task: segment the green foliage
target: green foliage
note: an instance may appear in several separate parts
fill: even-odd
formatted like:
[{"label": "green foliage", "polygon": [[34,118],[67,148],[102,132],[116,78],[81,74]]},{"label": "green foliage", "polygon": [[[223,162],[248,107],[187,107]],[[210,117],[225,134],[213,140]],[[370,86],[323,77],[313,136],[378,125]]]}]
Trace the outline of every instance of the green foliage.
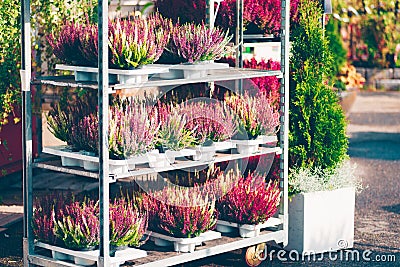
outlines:
[{"label": "green foliage", "polygon": [[[9,114],[13,112],[15,108],[20,101],[20,82],[19,69],[21,64],[20,47],[20,26],[19,1],[11,0],[2,0],[0,3],[0,80],[0,132],[1,130],[1,126],[7,124]],[[13,121],[18,123],[18,120]]]},{"label": "green foliage", "polygon": [[328,22],[325,29],[326,29],[326,35],[329,41],[329,46],[331,53],[333,57],[332,66],[334,74],[338,74],[346,62],[347,58],[347,51],[344,49],[338,26],[338,21],[332,17],[331,17]]},{"label": "green foliage", "polygon": [[323,33],[319,19],[323,16],[318,2],[302,0],[300,4],[300,14],[299,25],[293,29],[293,36],[292,53],[290,63],[291,70],[290,93],[289,154],[291,167],[298,167],[331,169],[346,158],[348,142],[345,131],[346,125],[345,117],[336,96],[327,81],[332,72],[332,58],[328,46],[328,42]]}]

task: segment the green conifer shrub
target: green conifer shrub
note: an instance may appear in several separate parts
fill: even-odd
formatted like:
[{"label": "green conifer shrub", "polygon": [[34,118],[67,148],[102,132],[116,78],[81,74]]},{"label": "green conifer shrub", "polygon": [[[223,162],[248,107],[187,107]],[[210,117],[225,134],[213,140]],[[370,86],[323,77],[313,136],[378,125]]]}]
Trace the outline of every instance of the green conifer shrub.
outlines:
[{"label": "green conifer shrub", "polygon": [[290,67],[291,69],[290,92],[289,153],[289,159],[291,167],[298,167],[332,169],[347,157],[348,140],[345,132],[346,124],[345,116],[338,102],[337,96],[328,83],[328,79],[332,73],[332,57],[328,45],[328,41],[324,36],[321,24],[322,10],[318,1],[301,0],[299,10],[299,24],[293,29],[292,34],[293,41],[291,51]]}]

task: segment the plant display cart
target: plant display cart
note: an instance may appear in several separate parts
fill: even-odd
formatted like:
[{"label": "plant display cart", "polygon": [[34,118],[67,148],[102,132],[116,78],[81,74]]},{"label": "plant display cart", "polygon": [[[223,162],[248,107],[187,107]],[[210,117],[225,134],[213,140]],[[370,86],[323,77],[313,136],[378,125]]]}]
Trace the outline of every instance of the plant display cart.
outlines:
[{"label": "plant display cart", "polygon": [[[288,50],[289,34],[289,1],[282,0],[281,47],[281,71],[269,71],[235,68],[209,69],[206,75],[168,79],[157,78],[132,80],[128,79],[116,84],[110,83],[108,63],[108,1],[99,1],[98,24],[99,50],[98,57],[97,82],[76,81],[72,76],[45,77],[39,81],[31,81],[30,0],[24,0],[21,7],[22,13],[23,58],[21,74],[23,107],[23,138],[24,156],[23,160],[24,208],[24,266],[78,266],[84,264],[102,266],[118,266],[127,261],[134,261],[135,266],[170,266],[238,249],[257,245],[269,241],[273,241],[286,245],[288,238],[288,196],[287,192],[288,162],[288,97],[289,55]],[[242,93],[241,82],[246,78],[276,76],[281,78],[280,117],[280,147],[261,147],[254,155],[281,154],[280,161],[281,170],[279,187],[282,193],[279,214],[258,230],[255,237],[242,238],[225,235],[218,239],[199,236],[197,242],[206,242],[191,253],[178,253],[157,248],[147,243],[138,249],[131,248],[124,252],[117,252],[112,257],[109,244],[110,238],[110,215],[109,208],[110,184],[120,179],[140,181],[143,177],[161,172],[207,166],[209,162],[190,160],[178,157],[173,164],[153,168],[143,165],[129,169],[112,169],[113,161],[109,159],[108,142],[108,132],[109,118],[108,114],[109,96],[123,89],[126,92],[139,92],[145,88],[160,88],[165,91],[178,85],[202,83],[212,83],[228,87],[234,82],[236,91]],[[98,179],[100,226],[100,241],[98,249],[90,252],[79,252],[35,241],[31,225],[33,214],[32,182],[33,176],[32,170],[34,167]],[[98,91],[99,156],[95,159],[85,156],[76,156],[72,153],[66,154],[53,148],[44,148],[43,152],[78,160],[88,160],[97,164],[98,170],[83,169],[78,162],[77,166],[62,166],[59,158],[48,160],[42,158],[32,161],[32,148],[31,95],[30,86],[32,82],[65,87],[72,87]],[[250,155],[235,153],[223,153],[217,152],[212,162],[228,162],[234,160],[247,159]],[[239,19],[237,32],[238,54],[237,58],[242,59],[243,29]],[[63,254],[67,260],[59,260],[42,254],[43,248]],[[214,19],[214,3],[221,2],[210,0],[208,4],[208,21],[212,26]],[[238,17],[240,18],[243,10],[243,1],[238,1]],[[87,263],[70,263],[72,257],[77,257]]]}]

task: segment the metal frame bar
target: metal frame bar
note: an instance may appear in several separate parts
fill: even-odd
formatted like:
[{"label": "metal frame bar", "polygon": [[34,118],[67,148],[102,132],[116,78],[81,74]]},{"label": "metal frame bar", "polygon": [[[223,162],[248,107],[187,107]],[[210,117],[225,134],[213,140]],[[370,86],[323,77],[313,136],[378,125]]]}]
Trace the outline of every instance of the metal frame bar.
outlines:
[{"label": "metal frame bar", "polygon": [[109,86],[108,67],[108,1],[100,0],[98,2],[98,27],[99,53],[98,64],[99,70],[98,93],[98,105],[99,127],[99,196],[100,218],[100,242],[99,246],[100,254],[98,262],[98,266],[109,266],[110,261],[109,230],[109,167],[108,132],[108,123],[109,125],[108,112],[109,97],[108,90]]},{"label": "metal frame bar", "polygon": [[283,229],[285,232],[285,239],[282,246],[286,246],[288,242],[288,170],[288,149],[289,143],[288,139],[289,127],[289,47],[290,25],[290,0],[282,0],[281,5],[281,70],[283,74],[283,78],[281,79],[280,102],[281,125],[280,130],[280,145],[283,153],[280,158],[280,171],[281,187],[283,187],[283,209],[280,211],[284,214]]},{"label": "metal frame bar", "polygon": [[21,55],[22,64],[20,73],[21,75],[22,111],[22,124],[23,169],[23,188],[24,216],[23,225],[24,223],[23,246],[23,258],[24,266],[29,266],[28,257],[34,251],[32,229],[30,225],[33,210],[32,195],[32,120],[31,93],[30,87],[31,81],[31,62],[30,11],[30,0],[23,0],[21,3],[21,40],[22,38]]}]

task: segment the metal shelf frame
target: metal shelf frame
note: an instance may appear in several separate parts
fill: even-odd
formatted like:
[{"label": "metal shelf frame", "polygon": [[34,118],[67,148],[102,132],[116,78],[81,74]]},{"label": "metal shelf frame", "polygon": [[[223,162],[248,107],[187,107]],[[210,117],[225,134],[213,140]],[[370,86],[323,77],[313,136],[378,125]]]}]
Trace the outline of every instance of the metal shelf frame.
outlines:
[{"label": "metal shelf frame", "polygon": [[[288,122],[289,116],[288,109],[289,89],[288,91],[289,71],[289,17],[290,13],[289,1],[282,0],[281,16],[281,71],[268,73],[261,76],[281,76],[280,103],[280,145],[282,153],[280,159],[281,178],[280,186],[283,193],[280,212],[283,217],[283,222],[280,230],[270,231],[255,238],[231,240],[224,237],[221,242],[226,242],[192,253],[184,253],[158,261],[146,263],[142,266],[164,266],[177,264],[253,245],[271,240],[287,245],[288,239]],[[30,223],[32,219],[33,207],[32,191],[33,167],[44,163],[33,163],[32,150],[32,122],[31,89],[32,80],[31,53],[30,0],[21,0],[22,63],[21,72],[23,140],[23,193],[24,209],[23,258],[24,266],[77,266],[70,263],[57,261],[35,253],[34,237]],[[99,162],[98,180],[100,211],[100,235],[99,256],[96,265],[110,267],[109,228],[109,158],[107,146],[108,110],[109,93],[117,89],[126,89],[127,86],[116,85],[110,88],[108,74],[108,1],[98,0],[99,55],[98,59],[99,75],[98,84],[87,85],[91,88],[98,90],[98,103],[100,147]],[[251,75],[235,77],[226,73],[217,77],[210,75],[207,79],[193,80],[182,79],[175,81],[151,81],[146,85],[129,85],[129,88],[152,86],[180,85],[185,83],[222,81],[227,80],[239,80],[239,86],[244,78],[259,77],[260,72]],[[237,14],[238,22],[236,33],[238,67],[242,67],[243,43],[243,0],[237,0],[238,10]],[[84,84],[72,83],[63,83],[66,81],[43,80],[44,83],[68,86],[87,86]],[[207,8],[208,22],[212,24],[215,15],[213,8]],[[208,7],[214,4],[215,0],[208,0]]]}]

